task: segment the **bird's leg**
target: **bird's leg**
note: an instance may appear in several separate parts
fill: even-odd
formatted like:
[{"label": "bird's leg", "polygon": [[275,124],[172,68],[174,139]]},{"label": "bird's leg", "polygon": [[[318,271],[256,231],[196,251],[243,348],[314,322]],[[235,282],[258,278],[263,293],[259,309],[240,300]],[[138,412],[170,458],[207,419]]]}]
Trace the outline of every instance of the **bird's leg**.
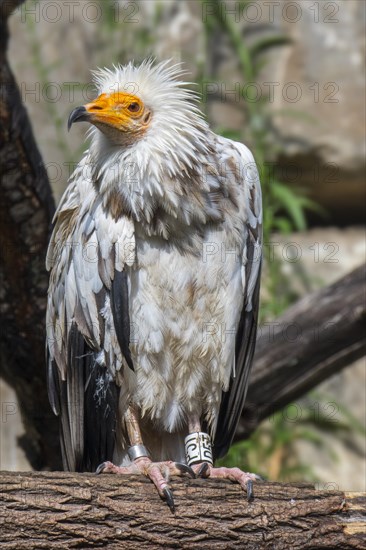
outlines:
[{"label": "bird's leg", "polygon": [[131,405],[126,412],[124,418],[131,447],[129,448],[128,453],[132,463],[128,467],[117,466],[108,461],[101,464],[97,469],[97,473],[134,474],[142,474],[149,478],[155,485],[160,496],[166,500],[172,512],[174,512],[174,503],[173,496],[169,487],[168,482],[171,475],[182,475],[187,474],[194,478],[195,474],[191,468],[185,464],[173,461],[153,462],[150,457],[148,450],[144,446],[139,425],[137,412]]},{"label": "bird's leg", "polygon": [[186,450],[187,464],[192,467],[197,477],[209,478],[207,477],[226,479],[239,483],[243,489],[247,492],[247,497],[248,501],[252,500],[254,496],[253,491],[253,481],[259,481],[263,479],[256,474],[245,472],[236,467],[232,468],[222,467],[214,468],[213,463],[210,436],[201,431],[201,424],[198,416],[192,416],[188,422],[189,435],[185,438]]}]

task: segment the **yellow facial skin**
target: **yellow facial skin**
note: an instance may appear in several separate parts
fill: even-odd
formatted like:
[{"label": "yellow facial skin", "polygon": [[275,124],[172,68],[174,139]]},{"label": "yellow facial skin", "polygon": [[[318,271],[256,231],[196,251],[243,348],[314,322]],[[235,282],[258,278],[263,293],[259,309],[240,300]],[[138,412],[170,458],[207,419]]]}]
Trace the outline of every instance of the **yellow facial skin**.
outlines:
[{"label": "yellow facial skin", "polygon": [[84,106],[89,116],[89,121],[97,126],[107,125],[116,129],[122,132],[128,132],[139,133],[145,130],[151,118],[151,114],[140,99],[134,95],[122,92],[116,92],[109,94],[102,94],[92,102]]},{"label": "yellow facial skin", "polygon": [[89,122],[98,128],[110,141],[116,145],[128,146],[144,136],[144,134],[150,123],[152,114],[150,109],[135,95],[122,92],[114,92],[110,94],[102,94],[93,101],[75,109],[70,114],[68,122],[69,131],[74,122]]},{"label": "yellow facial skin", "polygon": [[114,145],[127,146],[133,144],[136,140],[141,139],[150,124],[152,116],[151,110],[142,102],[140,98],[132,94],[121,92],[114,92],[110,94],[103,93],[93,101],[83,106],[75,108],[70,114],[68,121],[68,128],[69,130],[74,122],[86,121],[96,126]]}]

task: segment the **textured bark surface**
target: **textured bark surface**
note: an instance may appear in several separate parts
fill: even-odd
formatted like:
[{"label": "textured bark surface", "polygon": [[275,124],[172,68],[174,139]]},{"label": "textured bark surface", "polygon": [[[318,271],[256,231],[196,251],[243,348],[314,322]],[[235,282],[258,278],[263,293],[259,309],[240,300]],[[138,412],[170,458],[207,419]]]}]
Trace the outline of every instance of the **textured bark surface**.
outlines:
[{"label": "textured bark surface", "polygon": [[[0,333],[0,374],[16,391],[26,432],[21,443],[32,466],[36,468],[51,467],[60,467],[57,432],[58,426],[48,404],[45,380],[44,338],[45,332],[45,313],[48,278],[45,267],[45,255],[54,208],[52,195],[46,172],[36,145],[29,120],[21,101],[19,91],[5,56],[7,38],[6,17],[21,1],[6,1],[1,2],[0,83],[0,246],[0,308],[2,329]],[[14,414],[15,404],[9,403],[3,405],[3,414]],[[47,434],[44,428],[47,421]]]},{"label": "textured bark surface", "polygon": [[365,297],[366,293],[366,266],[363,265],[333,284],[307,296],[292,306],[281,316],[268,325],[260,328],[246,402],[235,439],[243,439],[254,431],[262,420],[281,408],[297,399],[326,379],[366,354],[366,335],[365,331],[366,311]]},{"label": "textured bark surface", "polygon": [[[18,89],[5,57],[7,38],[6,18],[23,0],[2,0],[0,4],[1,11],[0,56],[0,189],[1,193],[0,214],[0,307],[3,329],[0,335],[0,374],[16,391],[26,432],[21,443],[32,466],[37,469],[46,468],[56,469],[60,467],[60,454],[58,446],[57,421],[51,412],[46,394],[44,352],[44,329],[47,285],[48,277],[43,264],[54,206],[49,184]],[[261,328],[247,400],[237,434],[237,440],[248,436],[264,418],[302,395],[325,379],[353,362],[365,353],[365,338],[362,324],[366,318],[364,301],[365,285],[364,268],[360,268],[333,285],[303,299],[268,327]]]},{"label": "textured bark surface", "polygon": [[346,495],[338,491],[316,491],[310,484],[291,484],[267,483],[255,484],[255,501],[248,503],[240,487],[229,482],[214,480],[185,480],[174,478],[171,483],[176,503],[176,514],[173,516],[150,482],[136,477],[98,476],[88,474],[48,473],[11,473],[1,472],[0,477],[0,546],[5,550],[37,549],[106,548],[167,548],[228,549],[232,548],[265,549],[365,548],[365,497],[359,494]]}]

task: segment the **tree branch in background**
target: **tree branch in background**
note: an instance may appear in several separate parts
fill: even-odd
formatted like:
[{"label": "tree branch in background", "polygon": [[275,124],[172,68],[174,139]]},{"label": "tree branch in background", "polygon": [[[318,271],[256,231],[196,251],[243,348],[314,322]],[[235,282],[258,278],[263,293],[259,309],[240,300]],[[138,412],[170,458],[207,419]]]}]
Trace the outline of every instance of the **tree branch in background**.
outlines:
[{"label": "tree branch in background", "polygon": [[[6,17],[22,2],[5,0],[1,5],[0,100],[0,191],[1,195],[0,210],[0,303],[2,328],[0,336],[0,375],[15,389],[26,433],[20,442],[33,468],[60,467],[57,431],[59,422],[51,416],[46,393],[44,348],[45,328],[45,313],[48,278],[45,267],[45,254],[54,207],[49,181],[33,136],[31,126],[20,96],[18,88],[6,59],[7,24]],[[10,413],[15,404],[8,404],[3,414]]]},{"label": "tree branch in background", "polygon": [[305,297],[291,307],[281,316],[259,330],[252,374],[250,380],[247,399],[235,439],[243,439],[252,433],[263,419],[297,399],[326,379],[365,355],[366,351],[366,338],[365,331],[366,309],[365,301],[366,291],[366,266],[363,265],[331,285]]},{"label": "tree branch in background", "polygon": [[162,548],[211,549],[215,548],[278,549],[300,548],[305,549],[325,548],[358,549],[365,548],[365,498],[359,493],[346,494],[340,491],[320,491],[307,484],[255,483],[255,501],[248,503],[240,486],[224,480],[188,480],[173,478],[172,483],[176,505],[176,515],[172,514],[166,504],[159,497],[153,485],[146,479],[131,475],[116,483],[115,476],[48,472],[44,473],[3,473],[0,482],[0,545],[3,550],[41,548],[58,550],[76,548],[107,547],[111,549]]}]

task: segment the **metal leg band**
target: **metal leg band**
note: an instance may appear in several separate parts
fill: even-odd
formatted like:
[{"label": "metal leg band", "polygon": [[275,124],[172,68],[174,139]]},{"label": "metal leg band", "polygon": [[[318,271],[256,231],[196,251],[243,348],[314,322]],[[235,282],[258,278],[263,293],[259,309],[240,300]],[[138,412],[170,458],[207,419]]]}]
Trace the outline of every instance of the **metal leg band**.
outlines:
[{"label": "metal leg band", "polygon": [[206,462],[212,465],[213,461],[211,442],[210,436],[206,433],[202,432],[196,432],[188,435],[185,439],[185,448],[187,463],[190,466],[202,462]]},{"label": "metal leg band", "polygon": [[150,457],[150,454],[144,445],[140,444],[136,445],[132,445],[128,450],[128,455],[131,461],[135,460],[141,457]]}]

